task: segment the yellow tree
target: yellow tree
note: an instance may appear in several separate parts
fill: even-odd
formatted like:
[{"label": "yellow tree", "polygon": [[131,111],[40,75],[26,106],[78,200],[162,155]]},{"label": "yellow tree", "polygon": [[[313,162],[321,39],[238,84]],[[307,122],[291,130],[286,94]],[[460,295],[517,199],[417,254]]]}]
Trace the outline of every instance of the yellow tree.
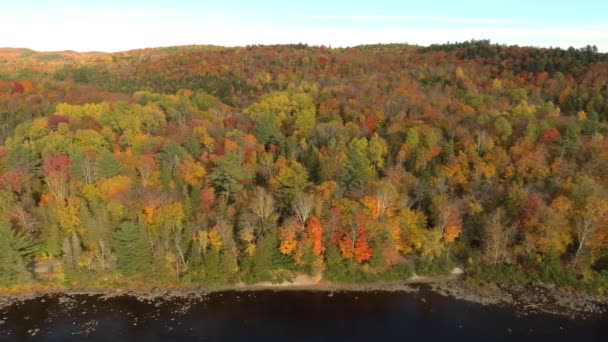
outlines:
[{"label": "yellow tree", "polygon": [[595,236],[602,230],[608,229],[608,200],[595,196],[590,196],[585,199],[585,205],[576,211],[575,216],[575,230],[578,241],[578,246],[575,257],[575,265],[582,253],[587,250]]}]

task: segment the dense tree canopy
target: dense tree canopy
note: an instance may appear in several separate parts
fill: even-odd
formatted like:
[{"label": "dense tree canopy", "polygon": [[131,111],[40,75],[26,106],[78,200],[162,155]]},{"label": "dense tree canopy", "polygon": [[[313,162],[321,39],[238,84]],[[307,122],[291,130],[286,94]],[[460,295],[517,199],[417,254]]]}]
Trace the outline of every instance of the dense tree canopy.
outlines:
[{"label": "dense tree canopy", "polygon": [[530,279],[601,292],[608,290],[608,57],[592,47],[565,50],[493,45],[486,40],[433,46],[379,45],[335,49],[303,46],[254,46],[239,48],[192,46],[131,51],[112,54],[62,52],[53,57],[27,50],[0,49],[0,285],[8,286],[38,282],[73,286],[127,282],[218,285],[227,283],[278,280],[299,271],[334,281],[401,281],[413,272],[434,274],[456,264],[465,267],[469,276],[484,280],[509,280],[513,274],[525,273]]}]

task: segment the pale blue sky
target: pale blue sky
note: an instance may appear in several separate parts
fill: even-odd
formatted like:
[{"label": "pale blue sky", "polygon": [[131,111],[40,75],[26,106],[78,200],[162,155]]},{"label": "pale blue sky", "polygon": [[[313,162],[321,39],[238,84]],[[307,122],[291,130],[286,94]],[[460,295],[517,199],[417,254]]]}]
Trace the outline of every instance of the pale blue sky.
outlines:
[{"label": "pale blue sky", "polygon": [[117,51],[138,48],[190,44],[243,45],[251,44],[302,43],[317,45],[346,46],[371,43],[405,42],[424,45],[472,39],[488,39],[500,43],[541,46],[580,47],[589,44],[608,52],[608,1],[590,0],[568,1],[563,0],[469,1],[406,1],[402,0],[348,1],[309,0],[305,1],[267,1],[219,0],[210,1],[180,0],[113,0],[97,1],[75,0],[0,0],[0,20],[5,28],[0,37],[0,46],[26,47],[38,50]]}]

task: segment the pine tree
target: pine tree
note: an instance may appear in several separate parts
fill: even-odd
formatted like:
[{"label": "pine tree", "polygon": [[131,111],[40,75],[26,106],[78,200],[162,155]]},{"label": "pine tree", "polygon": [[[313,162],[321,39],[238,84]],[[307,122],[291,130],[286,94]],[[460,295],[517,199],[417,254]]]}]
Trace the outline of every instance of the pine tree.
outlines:
[{"label": "pine tree", "polygon": [[221,279],[220,276],[220,252],[217,248],[212,248],[205,253],[203,260],[203,265],[205,273],[205,277],[206,281],[210,284],[214,284],[219,283]]},{"label": "pine tree", "polygon": [[0,222],[0,285],[7,286],[15,284],[20,273],[25,273],[25,265],[37,250],[37,245],[35,245],[27,235],[12,230],[9,223],[4,222]]},{"label": "pine tree", "polygon": [[275,115],[266,113],[260,115],[256,123],[253,133],[259,143],[260,143],[267,147],[271,144],[279,144],[284,138],[281,131],[280,127],[280,123]]},{"label": "pine tree", "polygon": [[368,144],[367,140],[365,138],[357,139],[355,138],[349,143],[347,151],[347,158],[345,162],[342,176],[342,180],[345,186],[349,189],[353,189],[361,187],[367,180],[371,172],[371,164],[367,156]]},{"label": "pine tree", "polygon": [[152,257],[143,232],[136,224],[127,221],[122,223],[114,235],[115,246],[118,256],[117,266],[119,271],[126,276],[133,276],[131,275],[146,273],[149,269],[152,262]]},{"label": "pine tree", "polygon": [[248,177],[248,175],[242,167],[243,159],[242,153],[232,152],[220,157],[215,160],[215,168],[209,173],[209,178],[216,188],[217,193],[223,193],[226,197],[226,199],[243,189],[242,181]]},{"label": "pine tree", "polygon": [[120,163],[116,157],[110,152],[106,150],[102,153],[100,157],[97,161],[97,176],[104,178],[110,178],[115,176],[121,173],[122,167]]},{"label": "pine tree", "polygon": [[276,229],[271,229],[261,236],[260,238],[253,257],[252,270],[252,280],[260,281],[270,280],[270,269],[272,265],[274,251],[278,248],[278,242]]}]

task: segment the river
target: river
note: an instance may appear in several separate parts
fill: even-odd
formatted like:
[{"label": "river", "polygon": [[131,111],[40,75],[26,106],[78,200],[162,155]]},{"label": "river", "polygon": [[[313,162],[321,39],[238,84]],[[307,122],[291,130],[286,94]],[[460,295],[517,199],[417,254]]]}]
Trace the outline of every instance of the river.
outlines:
[{"label": "river", "polygon": [[526,314],[508,307],[486,306],[442,296],[423,288],[416,292],[332,292],[294,291],[217,292],[198,297],[175,298],[162,300],[141,300],[127,295],[105,299],[100,296],[62,295],[42,296],[0,309],[0,341],[178,341],[466,341],[601,341],[608,341],[608,316],[573,320],[565,317],[545,314]]}]

